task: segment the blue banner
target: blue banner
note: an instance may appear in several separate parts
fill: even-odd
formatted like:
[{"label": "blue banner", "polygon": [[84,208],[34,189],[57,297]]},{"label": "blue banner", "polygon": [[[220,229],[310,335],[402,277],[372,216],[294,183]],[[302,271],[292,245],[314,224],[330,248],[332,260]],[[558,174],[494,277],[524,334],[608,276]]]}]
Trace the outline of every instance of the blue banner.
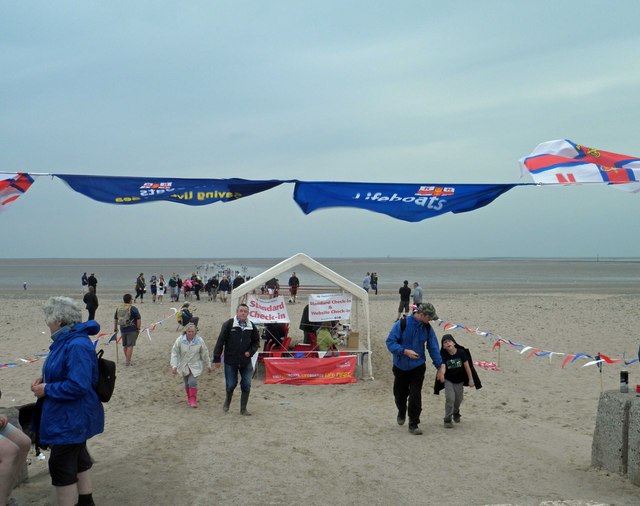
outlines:
[{"label": "blue banner", "polygon": [[229,179],[195,179],[164,177],[123,177],[52,174],[62,180],[74,190],[97,201],[110,204],[127,205],[158,201],[167,201],[196,206],[205,205],[217,202],[229,202],[273,188],[287,181],[280,180],[256,181],[233,178]]},{"label": "blue banner", "polygon": [[471,211],[487,205],[501,195],[519,184],[399,184],[377,183],[335,182],[297,182],[295,186],[294,199],[306,215],[318,209],[333,207],[354,207],[384,214],[394,218],[410,222],[416,222],[450,212],[459,213]]}]

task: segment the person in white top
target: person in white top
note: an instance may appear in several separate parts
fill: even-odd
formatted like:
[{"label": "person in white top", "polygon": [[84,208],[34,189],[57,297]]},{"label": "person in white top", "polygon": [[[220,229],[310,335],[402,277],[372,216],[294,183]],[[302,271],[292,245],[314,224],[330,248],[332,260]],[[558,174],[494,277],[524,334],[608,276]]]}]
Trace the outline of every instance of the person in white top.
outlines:
[{"label": "person in white top", "polygon": [[177,338],[172,348],[170,364],[172,368],[172,372],[175,376],[179,372],[183,376],[188,405],[193,408],[197,408],[197,379],[202,373],[206,365],[209,373],[211,373],[211,362],[208,349],[202,337],[198,336],[196,327],[192,322],[185,326],[184,333]]}]

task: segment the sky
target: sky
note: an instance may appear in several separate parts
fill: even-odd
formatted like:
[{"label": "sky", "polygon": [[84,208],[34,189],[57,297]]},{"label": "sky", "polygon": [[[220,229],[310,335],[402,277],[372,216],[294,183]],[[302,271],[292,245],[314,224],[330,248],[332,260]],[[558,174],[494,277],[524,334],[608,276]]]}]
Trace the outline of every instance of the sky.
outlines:
[{"label": "sky", "polygon": [[[562,138],[607,151],[640,156],[637,127],[640,110],[640,35],[637,29],[640,1],[567,0],[434,2],[425,0],[225,1],[92,1],[20,2],[0,0],[0,171],[158,177],[284,179],[435,184],[532,182],[529,176],[521,177],[517,162],[542,142]],[[71,190],[59,178],[38,177],[30,190],[0,215],[0,258],[214,258],[287,257],[301,251],[313,257],[389,257],[477,258],[488,257],[640,257],[639,196],[601,185],[569,187],[516,187],[480,210],[409,223],[364,210],[337,207],[304,215],[293,200],[293,185],[287,184],[240,201],[195,207],[163,202],[124,207],[99,203]]]}]

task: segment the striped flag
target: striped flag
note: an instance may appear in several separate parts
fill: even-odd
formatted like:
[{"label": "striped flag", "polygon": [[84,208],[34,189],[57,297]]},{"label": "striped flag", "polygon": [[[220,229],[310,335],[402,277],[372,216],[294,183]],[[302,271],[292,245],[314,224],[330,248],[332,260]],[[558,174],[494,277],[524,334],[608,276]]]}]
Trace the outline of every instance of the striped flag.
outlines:
[{"label": "striped flag", "polygon": [[11,173],[9,174],[0,174],[0,212],[6,209],[8,205],[14,201],[29,189],[33,182],[34,181],[32,177],[25,173]]},{"label": "striped flag", "polygon": [[529,173],[537,184],[562,184],[567,185],[585,183],[605,183],[626,191],[635,193],[640,191],[640,158],[608,152],[578,144],[566,139],[543,142],[537,146],[532,153],[519,161],[522,173]]}]

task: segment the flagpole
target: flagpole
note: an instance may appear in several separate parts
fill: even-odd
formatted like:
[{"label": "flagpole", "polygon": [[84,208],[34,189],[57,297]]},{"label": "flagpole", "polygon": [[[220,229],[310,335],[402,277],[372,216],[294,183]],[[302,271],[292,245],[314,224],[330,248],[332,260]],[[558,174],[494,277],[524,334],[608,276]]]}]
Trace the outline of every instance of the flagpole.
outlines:
[{"label": "flagpole", "polygon": [[54,176],[54,174],[52,173],[42,173],[26,171],[27,172],[19,171],[10,172],[6,171],[0,171],[0,174],[16,174],[18,173],[27,174],[31,176]]}]

